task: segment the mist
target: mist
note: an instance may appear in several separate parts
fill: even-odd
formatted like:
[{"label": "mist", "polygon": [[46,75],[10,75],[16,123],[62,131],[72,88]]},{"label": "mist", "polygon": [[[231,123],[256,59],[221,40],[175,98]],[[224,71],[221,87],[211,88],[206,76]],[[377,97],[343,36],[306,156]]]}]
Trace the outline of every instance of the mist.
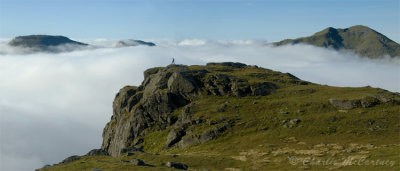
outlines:
[{"label": "mist", "polygon": [[101,134],[105,124],[109,121],[112,114],[112,101],[119,89],[126,85],[139,85],[143,79],[143,71],[150,67],[165,66],[171,63],[173,57],[177,64],[194,65],[201,65],[210,62],[222,62],[231,61],[254,65],[282,72],[288,72],[306,81],[334,86],[356,87],[369,86],[400,92],[400,58],[383,57],[375,60],[359,57],[351,52],[342,52],[306,45],[272,47],[262,40],[226,41],[194,40],[173,41],[169,40],[147,40],[157,43],[155,47],[140,46],[120,48],[111,48],[112,41],[103,39],[89,40],[96,48],[83,49],[65,53],[30,53],[26,51],[20,54],[18,49],[13,49],[2,42],[0,46],[0,170],[31,170],[42,167],[46,164],[54,164],[72,155],[83,155],[93,148],[100,148],[102,140]]}]

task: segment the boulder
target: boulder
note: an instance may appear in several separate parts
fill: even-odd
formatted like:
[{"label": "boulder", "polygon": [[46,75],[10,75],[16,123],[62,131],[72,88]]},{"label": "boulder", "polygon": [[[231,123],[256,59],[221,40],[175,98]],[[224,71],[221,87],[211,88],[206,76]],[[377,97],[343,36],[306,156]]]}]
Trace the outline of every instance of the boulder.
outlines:
[{"label": "boulder", "polygon": [[137,159],[134,159],[130,160],[130,163],[134,164],[132,165],[141,166],[145,166],[146,165],[144,161]]},{"label": "boulder", "polygon": [[188,77],[185,77],[182,73],[176,72],[174,72],[169,79],[167,84],[168,88],[169,91],[173,93],[180,94],[192,93],[196,88],[196,86],[192,78]]},{"label": "boulder", "polygon": [[171,130],[168,135],[167,138],[166,144],[166,148],[168,148],[180,141],[185,134],[186,136],[186,133],[184,129],[182,128],[178,128],[174,129],[171,129]]},{"label": "boulder", "polygon": [[181,163],[171,162],[167,162],[165,165],[168,167],[175,168],[175,169],[188,170],[188,165]]},{"label": "boulder", "polygon": [[219,96],[223,96],[228,95],[228,94],[231,90],[231,80],[229,76],[224,74],[213,74],[206,78],[206,79],[204,83],[205,87],[208,91],[211,94]]},{"label": "boulder", "polygon": [[372,107],[378,104],[380,104],[380,102],[376,97],[370,96],[365,96],[367,97],[363,97],[360,101],[361,105],[363,108],[367,108]]},{"label": "boulder", "polygon": [[296,118],[297,119],[292,119],[288,122],[293,125],[294,125],[298,124],[301,120]]},{"label": "boulder", "polygon": [[76,155],[72,155],[74,156],[71,156],[65,159],[61,162],[58,164],[64,164],[68,163],[78,160],[82,159],[81,158],[81,156]]},{"label": "boulder", "polygon": [[102,149],[94,149],[90,151],[85,155],[88,156],[93,156],[104,155],[108,155],[108,152]]},{"label": "boulder", "polygon": [[229,129],[227,128],[232,126],[232,124],[230,123],[228,123],[222,126],[217,127],[213,129],[206,131],[203,132],[200,137],[199,140],[200,143],[204,143],[217,138],[226,130]]},{"label": "boulder", "polygon": [[268,82],[261,82],[263,83],[258,83],[250,86],[251,91],[253,96],[264,96],[269,94],[273,91],[271,90],[277,89],[277,87],[274,83]]},{"label": "boulder", "polygon": [[341,110],[347,110],[352,109],[358,107],[358,105],[359,101],[351,100],[353,101],[347,100],[340,100],[331,98],[330,100],[329,98],[329,101],[336,109]]},{"label": "boulder", "polygon": [[190,146],[195,144],[199,144],[200,142],[199,137],[194,135],[184,135],[186,136],[182,137],[181,141],[179,141],[178,146],[182,148]]}]

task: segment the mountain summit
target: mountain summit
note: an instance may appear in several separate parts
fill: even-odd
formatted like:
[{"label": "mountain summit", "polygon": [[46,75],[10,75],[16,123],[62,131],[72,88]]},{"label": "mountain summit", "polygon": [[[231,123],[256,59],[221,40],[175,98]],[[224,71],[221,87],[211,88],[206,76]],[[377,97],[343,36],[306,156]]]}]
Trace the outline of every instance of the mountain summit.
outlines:
[{"label": "mountain summit", "polygon": [[[87,46],[88,44],[83,43],[75,41],[63,36],[40,35],[28,35],[26,36],[19,36],[15,38],[8,43],[11,46],[17,47],[28,48],[32,49],[34,51],[59,52],[62,51],[72,51],[72,50],[82,46]],[[63,45],[69,46],[61,48],[59,47]]]},{"label": "mountain summit", "polygon": [[127,40],[121,40],[115,43],[113,46],[118,48],[122,47],[137,46],[143,45],[146,46],[156,46],[156,44],[152,42],[148,42],[140,40],[137,40],[129,39]]},{"label": "mountain summit", "polygon": [[279,42],[275,42],[274,45],[278,46],[290,44],[296,44],[301,43],[308,44],[316,46],[328,48],[332,48],[336,50],[341,50],[343,49],[352,50],[361,56],[372,58],[374,58],[385,55],[388,55],[392,57],[400,57],[400,45],[388,38],[382,34],[368,27],[360,25],[356,25],[348,28],[342,29],[338,29],[330,27],[318,32],[311,36],[307,37],[303,37],[295,39],[287,39]]}]

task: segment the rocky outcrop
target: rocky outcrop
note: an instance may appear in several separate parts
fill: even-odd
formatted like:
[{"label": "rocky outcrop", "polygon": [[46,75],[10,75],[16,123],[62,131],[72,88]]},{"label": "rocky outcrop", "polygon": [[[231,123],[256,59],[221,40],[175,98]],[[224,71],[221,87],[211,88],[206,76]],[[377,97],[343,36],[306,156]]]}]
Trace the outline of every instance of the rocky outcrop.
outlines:
[{"label": "rocky outcrop", "polygon": [[348,110],[360,107],[365,108],[373,107],[374,106],[380,104],[387,103],[396,104],[400,104],[400,102],[396,100],[392,97],[381,95],[373,95],[372,94],[363,97],[359,99],[348,100],[346,99],[342,100],[333,98],[329,99],[330,104],[339,110]]},{"label": "rocky outcrop", "polygon": [[68,163],[81,159],[81,156],[75,155],[68,157],[58,164],[64,164]]},{"label": "rocky outcrop", "polygon": [[[190,126],[202,123],[201,118],[192,118],[191,113],[191,109],[195,106],[194,101],[201,94],[208,95],[242,97],[243,96],[264,96],[269,94],[279,87],[272,82],[264,81],[251,81],[244,79],[239,79],[232,75],[213,72],[216,70],[228,70],[241,69],[247,67],[251,67],[244,64],[227,62],[228,63],[212,63],[208,64],[204,67],[191,68],[183,65],[172,65],[165,67],[152,68],[144,71],[144,80],[140,86],[127,86],[121,89],[117,94],[113,103],[113,114],[110,121],[103,130],[103,141],[101,149],[113,156],[118,156],[129,149],[139,145],[143,142],[143,137],[150,132],[170,128],[166,143],[165,148],[169,148],[173,146],[182,147],[197,143],[202,143],[216,138],[234,123],[227,121],[226,125],[221,125],[200,135],[191,135],[187,134],[186,129]],[[173,110],[186,106],[179,117],[173,116],[172,114]],[[298,78],[286,76],[293,82],[301,82]]]},{"label": "rocky outcrop", "polygon": [[90,151],[85,155],[88,156],[93,156],[104,155],[108,155],[108,152],[103,150],[104,149],[94,149]]},{"label": "rocky outcrop", "polygon": [[341,110],[347,110],[352,109],[358,107],[359,104],[357,103],[360,101],[354,100],[340,100],[332,98],[333,99],[329,99],[329,101],[336,109]]}]

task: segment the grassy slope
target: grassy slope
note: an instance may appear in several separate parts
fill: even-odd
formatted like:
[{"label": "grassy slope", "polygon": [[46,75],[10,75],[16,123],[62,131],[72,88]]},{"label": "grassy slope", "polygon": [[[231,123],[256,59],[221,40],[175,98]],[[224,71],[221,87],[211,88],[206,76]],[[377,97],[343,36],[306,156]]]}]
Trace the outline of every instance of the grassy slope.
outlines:
[{"label": "grassy slope", "polygon": [[[296,85],[288,83],[290,76],[270,71],[248,67],[243,70],[232,70],[222,67],[212,67],[212,71],[233,75],[237,77],[249,79],[249,82],[258,82],[264,80],[268,80],[276,82],[280,88],[268,96],[256,97],[233,97],[202,95],[195,101],[194,118],[201,118],[206,121],[199,125],[191,126],[188,130],[195,134],[211,129],[222,124],[209,125],[210,122],[222,120],[235,120],[234,126],[225,131],[220,138],[202,144],[179,149],[175,148],[164,150],[166,139],[169,129],[148,134],[145,138],[144,147],[145,153],[137,153],[132,156],[121,156],[122,159],[127,160],[135,158],[143,160],[153,166],[134,166],[128,163],[121,163],[120,159],[107,156],[91,156],[68,164],[58,165],[45,170],[92,170],[92,168],[102,168],[102,170],[127,170],[135,168],[140,170],[147,169],[151,170],[168,169],[161,163],[172,161],[188,164],[190,169],[202,169],[221,170],[239,168],[246,170],[263,170],[267,169],[276,170],[309,169],[314,170],[329,169],[370,170],[400,170],[400,150],[399,146],[400,138],[400,105],[381,104],[370,108],[358,108],[345,111],[339,111],[331,106],[328,101],[329,98],[347,99],[358,99],[370,94],[384,94],[389,96],[393,93],[378,89],[366,87],[358,88],[340,88],[313,84],[305,85]],[[283,120],[289,120],[296,118],[302,121],[292,128],[283,128]],[[224,112],[216,111],[223,106],[227,106]],[[182,109],[177,109],[174,114],[178,116]],[[328,162],[327,164],[315,163],[319,160]],[[361,163],[346,164],[351,160]],[[308,164],[306,158],[315,159]],[[202,66],[192,66],[191,69],[198,69]],[[386,163],[372,163],[378,161],[389,161]],[[254,77],[255,73],[259,73],[259,77]],[[177,158],[170,155],[178,154]],[[290,112],[285,115],[281,112]],[[297,162],[294,166],[291,162]],[[337,162],[336,166],[333,162]]]}]

